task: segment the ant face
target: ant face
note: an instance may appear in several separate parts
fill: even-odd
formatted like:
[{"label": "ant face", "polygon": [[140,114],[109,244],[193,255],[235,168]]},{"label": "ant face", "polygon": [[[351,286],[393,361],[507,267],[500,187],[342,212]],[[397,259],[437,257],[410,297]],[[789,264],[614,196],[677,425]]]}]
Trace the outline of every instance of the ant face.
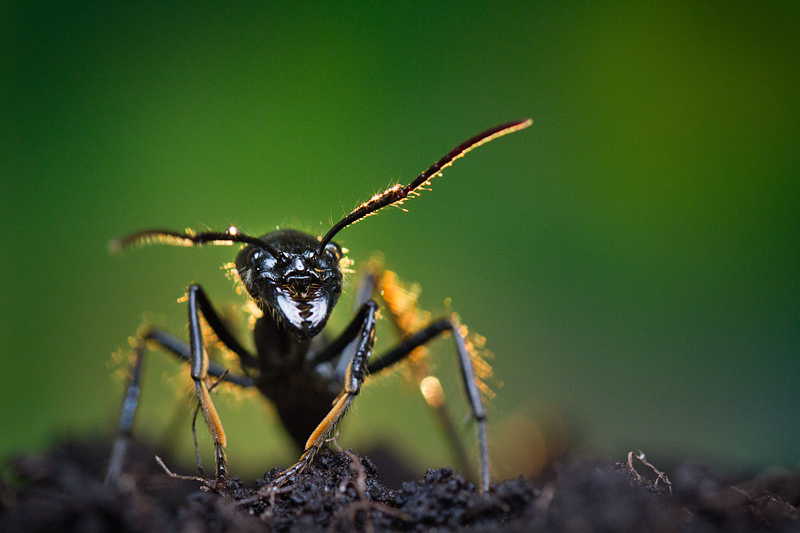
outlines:
[{"label": "ant face", "polygon": [[275,320],[283,325],[299,339],[309,339],[317,335],[324,327],[341,293],[342,287],[342,274],[339,262],[342,257],[342,250],[336,243],[329,243],[322,249],[318,238],[305,233],[293,230],[281,230],[259,237],[267,246],[248,245],[237,255],[236,268],[247,291],[263,311],[270,313]]}]

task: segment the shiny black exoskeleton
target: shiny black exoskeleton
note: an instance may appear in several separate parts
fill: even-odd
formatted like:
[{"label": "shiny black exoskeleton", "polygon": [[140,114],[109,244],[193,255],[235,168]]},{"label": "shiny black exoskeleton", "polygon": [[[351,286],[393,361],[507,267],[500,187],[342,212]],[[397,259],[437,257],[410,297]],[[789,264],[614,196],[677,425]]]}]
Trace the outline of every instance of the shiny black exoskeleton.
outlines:
[{"label": "shiny black exoskeleton", "polygon": [[298,339],[307,339],[315,336],[323,329],[341,293],[343,278],[339,263],[342,258],[342,250],[336,243],[329,243],[319,251],[319,241],[316,237],[294,230],[279,230],[259,238],[266,246],[249,245],[238,254],[235,264],[238,274],[249,294],[262,309],[272,311],[278,322],[284,324]]},{"label": "shiny black exoskeleton", "polygon": [[328,412],[332,403],[342,388],[345,367],[335,376],[327,354],[335,356],[342,350],[325,351],[325,338],[319,336],[342,292],[343,276],[340,265],[343,255],[341,247],[332,241],[320,250],[320,239],[296,230],[279,230],[260,237],[266,246],[249,245],[239,252],[235,263],[238,276],[246,290],[264,314],[255,322],[254,333],[256,352],[254,385],[273,402],[284,426],[297,444],[302,446]]},{"label": "shiny black exoskeleton", "polygon": [[[456,318],[439,319],[403,339],[394,349],[371,361],[378,305],[371,297],[371,289],[362,290],[356,315],[344,331],[328,343],[321,334],[343,289],[343,250],[331,239],[342,229],[388,205],[399,204],[468,151],[495,138],[531,126],[530,119],[504,124],[486,131],[459,145],[406,186],[396,185],[366,201],[332,227],[323,238],[292,230],[280,230],[258,237],[247,236],[233,226],[224,232],[177,232],[165,230],[144,230],[110,243],[113,250],[120,250],[135,244],[153,242],[187,246],[210,244],[244,244],[235,261],[235,271],[245,290],[262,313],[254,325],[255,355],[243,347],[228,329],[199,285],[193,284],[187,290],[189,333],[188,344],[170,333],[153,329],[141,334],[106,479],[107,483],[115,483],[121,474],[140,389],[142,363],[147,343],[153,343],[189,362],[199,408],[211,434],[215,451],[216,486],[221,487],[227,483],[226,436],[209,393],[221,380],[243,387],[256,387],[273,402],[285,428],[303,450],[300,460],[273,481],[272,488],[282,485],[307,466],[356,397],[367,374],[377,372],[407,357],[411,352],[445,331],[452,332],[457,345],[462,378],[473,416],[478,425],[482,491],[489,487],[489,464],[485,414],[468,351]],[[203,339],[201,315],[222,344],[238,356],[243,373],[234,374],[208,358]]]}]

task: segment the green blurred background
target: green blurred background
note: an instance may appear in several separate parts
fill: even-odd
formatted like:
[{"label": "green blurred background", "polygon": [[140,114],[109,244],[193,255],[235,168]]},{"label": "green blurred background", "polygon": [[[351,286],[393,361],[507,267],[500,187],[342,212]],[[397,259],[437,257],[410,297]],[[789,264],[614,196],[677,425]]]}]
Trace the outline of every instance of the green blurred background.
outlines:
[{"label": "green blurred background", "polygon": [[[3,6],[0,36],[0,156],[3,267],[0,279],[3,385],[0,389],[0,454],[44,448],[61,435],[109,435],[114,427],[123,388],[111,352],[122,352],[142,320],[185,334],[186,306],[177,302],[190,281],[200,282],[218,304],[238,300],[219,266],[236,255],[230,247],[187,249],[154,246],[111,257],[108,240],[146,227],[223,229],[232,224],[259,235],[280,225],[322,234],[345,212],[391,183],[409,180],[452,147],[481,130],[507,120],[532,117],[533,127],[480,148],[455,164],[420,198],[349,228],[337,238],[358,265],[379,249],[392,269],[421,285],[424,308],[443,313],[445,297],[496,354],[490,434],[521,456],[530,444],[516,421],[565,430],[576,449],[622,458],[628,450],[643,449],[652,460],[695,459],[735,469],[797,464],[800,427],[800,9],[795,1],[768,6],[616,3],[360,3],[344,8],[318,4],[112,2],[104,3],[20,3]],[[368,388],[345,424],[342,443],[358,449],[389,441],[417,467],[448,465],[448,452],[413,386],[396,377],[379,380]],[[218,401],[228,431],[231,469],[241,474],[291,462],[296,456],[264,402],[227,397]],[[179,368],[165,356],[150,356],[138,432],[155,443],[177,435],[191,464],[190,398]],[[459,421],[465,412],[449,342],[439,342],[434,353]],[[332,326],[341,329],[349,318],[350,302],[340,304]]]}]

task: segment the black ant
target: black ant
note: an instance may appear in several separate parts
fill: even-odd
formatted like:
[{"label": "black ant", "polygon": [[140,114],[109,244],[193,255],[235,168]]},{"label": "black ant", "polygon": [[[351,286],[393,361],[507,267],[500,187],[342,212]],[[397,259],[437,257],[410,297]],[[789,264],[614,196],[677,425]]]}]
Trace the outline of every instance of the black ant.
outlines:
[{"label": "black ant", "polygon": [[[477,427],[480,455],[481,491],[489,488],[489,460],[485,413],[466,342],[455,316],[435,321],[406,336],[396,347],[371,362],[378,304],[371,298],[374,287],[368,282],[359,291],[362,302],[351,323],[330,343],[321,334],[341,293],[343,282],[343,249],[331,240],[340,230],[388,205],[399,204],[469,151],[496,138],[531,126],[531,119],[503,124],[478,134],[455,148],[406,186],[398,184],[371,198],[334,225],[322,238],[294,230],[278,230],[259,237],[248,236],[233,226],[222,232],[178,232],[156,229],[137,232],[110,243],[111,250],[118,251],[136,244],[155,242],[182,246],[240,243],[244,245],[235,260],[235,274],[262,313],[254,324],[255,355],[243,347],[230,332],[200,286],[192,283],[187,292],[190,344],[165,331],[152,329],[143,333],[140,338],[105,482],[115,482],[121,472],[140,390],[141,365],[147,343],[154,343],[189,363],[198,404],[212,437],[215,453],[215,478],[218,489],[227,484],[226,435],[209,393],[221,380],[242,387],[255,387],[274,403],[281,421],[296,442],[305,442],[300,460],[277,477],[271,485],[278,488],[303,470],[311,461],[358,394],[367,373],[376,373],[398,362],[443,332],[451,332],[456,342],[463,382]],[[234,374],[209,359],[204,343],[200,314],[221,343],[238,356],[244,374]]]}]

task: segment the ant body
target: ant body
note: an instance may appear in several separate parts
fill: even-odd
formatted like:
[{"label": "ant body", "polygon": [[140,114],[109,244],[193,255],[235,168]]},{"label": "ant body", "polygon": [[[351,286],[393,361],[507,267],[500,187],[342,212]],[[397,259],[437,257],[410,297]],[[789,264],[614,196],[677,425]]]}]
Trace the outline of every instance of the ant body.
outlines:
[{"label": "ant body", "polygon": [[[221,380],[243,387],[255,387],[273,402],[284,426],[297,443],[305,443],[299,461],[274,479],[272,487],[280,487],[307,466],[358,395],[367,373],[375,373],[406,358],[409,354],[443,332],[451,332],[456,342],[464,386],[477,427],[480,450],[481,491],[489,488],[489,462],[485,415],[470,356],[457,317],[439,319],[406,336],[396,347],[371,362],[378,304],[371,297],[375,284],[368,281],[359,291],[360,305],[353,320],[339,336],[329,343],[321,333],[343,289],[343,249],[331,239],[342,229],[388,205],[401,203],[468,151],[494,139],[530,126],[532,120],[509,122],[486,131],[462,143],[421,174],[407,186],[396,185],[370,198],[333,226],[322,238],[294,230],[278,230],[259,237],[248,236],[233,226],[224,232],[177,232],[157,229],[137,232],[110,243],[115,252],[136,244],[154,242],[185,246],[240,243],[244,245],[236,258],[234,271],[245,290],[263,313],[254,324],[255,355],[243,347],[232,335],[199,285],[193,283],[188,289],[189,344],[163,330],[148,330],[140,337],[105,482],[115,482],[121,472],[140,390],[141,364],[147,343],[155,344],[189,363],[198,405],[211,435],[215,452],[215,478],[218,489],[227,483],[226,436],[209,393]],[[204,344],[201,315],[221,343],[239,358],[243,374],[233,374],[209,359]]]}]

